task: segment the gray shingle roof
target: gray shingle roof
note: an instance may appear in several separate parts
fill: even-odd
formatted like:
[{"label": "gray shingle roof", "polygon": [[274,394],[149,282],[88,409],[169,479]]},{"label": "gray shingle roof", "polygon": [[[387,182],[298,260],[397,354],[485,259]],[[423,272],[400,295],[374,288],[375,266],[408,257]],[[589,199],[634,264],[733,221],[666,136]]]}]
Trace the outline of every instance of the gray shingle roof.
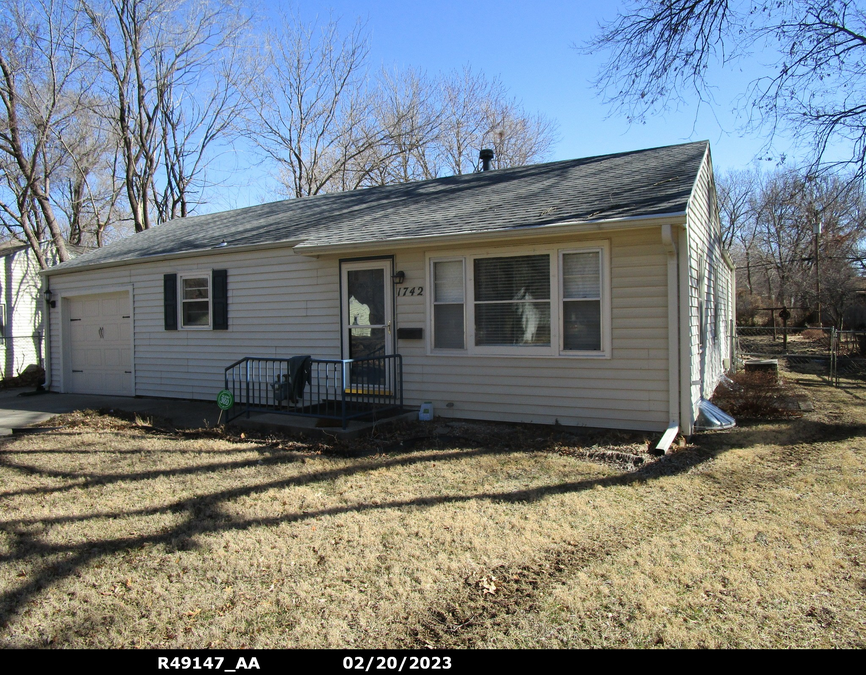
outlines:
[{"label": "gray shingle roof", "polygon": [[173,220],[53,268],[62,271],[94,264],[112,263],[168,254],[209,250],[225,241],[228,249],[235,246],[293,241],[301,248],[362,243],[466,233],[480,233],[549,225],[569,221],[585,221],[684,213],[708,143],[701,142],[515,168],[287,200],[235,210]]}]

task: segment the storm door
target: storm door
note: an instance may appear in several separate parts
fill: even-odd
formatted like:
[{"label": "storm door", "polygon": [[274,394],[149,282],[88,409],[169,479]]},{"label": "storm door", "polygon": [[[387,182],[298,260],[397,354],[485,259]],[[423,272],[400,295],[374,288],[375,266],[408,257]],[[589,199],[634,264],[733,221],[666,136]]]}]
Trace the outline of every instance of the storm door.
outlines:
[{"label": "storm door", "polygon": [[388,259],[350,262],[343,262],[341,268],[341,294],[343,329],[343,359],[365,359],[361,362],[353,364],[350,370],[351,382],[346,384],[352,388],[368,390],[372,387],[379,387],[384,384],[386,365],[385,357],[393,353],[393,314],[392,261]]}]

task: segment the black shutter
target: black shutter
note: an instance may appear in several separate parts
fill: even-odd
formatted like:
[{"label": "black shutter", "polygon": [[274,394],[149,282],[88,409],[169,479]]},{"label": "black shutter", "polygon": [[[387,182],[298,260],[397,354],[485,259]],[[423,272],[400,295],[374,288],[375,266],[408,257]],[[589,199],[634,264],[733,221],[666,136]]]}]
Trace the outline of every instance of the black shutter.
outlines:
[{"label": "black shutter", "polygon": [[213,304],[212,319],[212,325],[214,330],[228,330],[228,309],[227,286],[227,270],[212,270],[212,300]]},{"label": "black shutter", "polygon": [[166,274],[164,277],[164,326],[165,330],[178,330],[177,292],[177,274]]}]

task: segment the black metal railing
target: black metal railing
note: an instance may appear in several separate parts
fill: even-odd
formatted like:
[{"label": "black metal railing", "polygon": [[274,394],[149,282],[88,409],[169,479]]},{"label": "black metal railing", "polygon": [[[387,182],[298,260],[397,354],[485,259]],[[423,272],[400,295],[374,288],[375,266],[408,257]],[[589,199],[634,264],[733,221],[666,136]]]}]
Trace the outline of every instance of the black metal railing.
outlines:
[{"label": "black metal railing", "polygon": [[344,430],[349,420],[367,417],[374,418],[401,411],[403,403],[402,355],[383,355],[373,357],[354,359],[321,359],[309,357],[274,358],[258,357],[245,357],[225,368],[225,388],[234,395],[234,405],[228,414],[228,422],[245,414],[249,417],[252,412],[292,415],[340,421]]}]

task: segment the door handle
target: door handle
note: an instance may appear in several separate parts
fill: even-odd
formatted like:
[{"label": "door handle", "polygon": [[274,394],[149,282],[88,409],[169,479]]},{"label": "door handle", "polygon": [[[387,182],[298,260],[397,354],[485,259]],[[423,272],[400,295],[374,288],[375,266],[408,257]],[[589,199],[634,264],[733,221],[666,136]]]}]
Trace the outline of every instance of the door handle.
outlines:
[{"label": "door handle", "polygon": [[391,334],[392,330],[391,326],[392,322],[389,319],[387,326],[389,335]]}]

